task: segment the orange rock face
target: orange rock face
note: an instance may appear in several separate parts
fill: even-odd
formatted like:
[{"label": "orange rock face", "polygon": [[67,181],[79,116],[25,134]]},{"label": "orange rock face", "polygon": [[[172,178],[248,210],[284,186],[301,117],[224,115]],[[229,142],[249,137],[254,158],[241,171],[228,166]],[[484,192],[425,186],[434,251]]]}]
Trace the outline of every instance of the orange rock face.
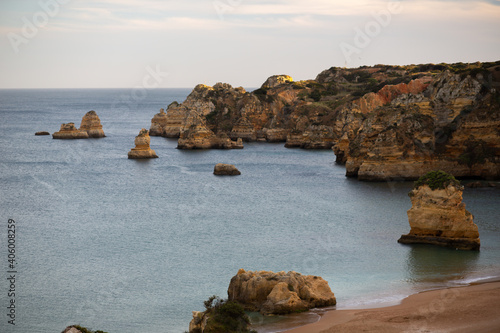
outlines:
[{"label": "orange rock face", "polygon": [[399,241],[401,243],[422,243],[433,244],[460,249],[469,250],[479,250],[480,246],[479,234],[477,225],[473,221],[473,215],[465,209],[465,205],[462,201],[463,188],[458,186],[450,185],[443,189],[437,189],[433,190],[427,185],[423,185],[409,193],[412,203],[412,207],[408,212],[408,218],[411,229],[409,235],[403,235]]},{"label": "orange rock face", "polygon": [[62,124],[59,131],[52,134],[54,140],[55,139],[85,139],[89,138],[88,132],[80,130],[76,128],[74,123],[68,123],[66,124]]},{"label": "orange rock face", "polygon": [[203,118],[195,111],[191,111],[184,121],[185,125],[182,129],[177,148],[180,149],[242,149],[243,147],[242,139],[240,138],[236,141],[231,140],[226,134],[222,133],[217,135],[206,126]]},{"label": "orange rock face", "polygon": [[283,314],[306,310],[312,308],[330,306],[336,304],[336,299],[327,282],[320,277],[309,275],[306,276],[292,271],[287,273],[281,272],[276,273],[268,271],[247,271],[240,269],[237,274],[231,280],[228,290],[228,300],[237,301],[250,311],[259,311],[264,314]]},{"label": "orange rock face", "polygon": [[105,137],[105,135],[99,118],[95,111],[94,112],[93,110],[88,112],[83,116],[80,127],[80,131],[85,131],[89,134],[89,138],[100,138]]},{"label": "orange rock face", "polygon": [[155,151],[150,148],[150,137],[147,129],[141,129],[138,135],[135,139],[135,148],[133,148],[129,151],[128,156],[129,159],[142,159],[157,158]]}]

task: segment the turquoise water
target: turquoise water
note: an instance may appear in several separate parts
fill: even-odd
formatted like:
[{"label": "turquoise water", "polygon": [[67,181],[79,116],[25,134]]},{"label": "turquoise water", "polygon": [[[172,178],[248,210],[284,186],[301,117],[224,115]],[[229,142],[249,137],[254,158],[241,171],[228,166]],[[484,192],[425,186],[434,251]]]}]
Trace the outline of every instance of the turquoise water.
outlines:
[{"label": "turquoise water", "polygon": [[[230,279],[241,268],[252,270],[294,271],[321,276],[328,281],[338,300],[337,308],[362,307],[393,303],[414,292],[500,275],[500,191],[493,189],[465,189],[464,200],[479,227],[482,245],[480,254],[425,246],[405,246],[397,243],[398,236],[409,231],[406,213],[411,204],[407,194],[412,185],[408,182],[366,183],[344,177],[345,169],[335,164],[334,152],[287,149],[281,144],[252,143],[239,150],[184,151],[175,149],[177,140],[153,137],[150,144],[160,158],[147,161],[128,160],[127,155],[140,128],[149,128],[152,116],[174,100],[182,102],[191,89],[160,89],[147,92],[147,96],[129,104],[118,102],[132,93],[128,90],[0,90],[0,255],[3,276],[0,285],[0,309],[8,307],[7,219],[16,220],[17,279],[16,284],[16,326],[8,325],[6,313],[0,316],[0,332],[61,332],[67,325],[78,324],[111,332],[182,332],[187,330],[192,310],[203,310],[203,300],[214,294],[226,297]],[[34,136],[35,131],[57,132],[61,123],[72,121],[79,125],[83,114],[92,109],[99,113],[107,138],[69,141]],[[237,177],[217,177],[212,174],[213,166],[220,162],[235,164],[243,174]],[[282,322],[257,326],[260,332],[280,330]],[[314,313],[297,319],[315,319]]]}]

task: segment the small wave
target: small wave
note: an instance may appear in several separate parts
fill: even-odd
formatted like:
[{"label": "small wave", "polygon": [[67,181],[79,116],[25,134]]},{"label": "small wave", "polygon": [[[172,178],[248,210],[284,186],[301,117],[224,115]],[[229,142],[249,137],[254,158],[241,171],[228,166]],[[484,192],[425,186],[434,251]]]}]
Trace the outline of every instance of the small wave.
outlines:
[{"label": "small wave", "polygon": [[500,280],[500,276],[498,275],[492,275],[490,276],[486,276],[476,277],[466,278],[452,282],[453,284],[462,285],[468,285],[476,283],[482,283],[495,280],[496,281]]}]

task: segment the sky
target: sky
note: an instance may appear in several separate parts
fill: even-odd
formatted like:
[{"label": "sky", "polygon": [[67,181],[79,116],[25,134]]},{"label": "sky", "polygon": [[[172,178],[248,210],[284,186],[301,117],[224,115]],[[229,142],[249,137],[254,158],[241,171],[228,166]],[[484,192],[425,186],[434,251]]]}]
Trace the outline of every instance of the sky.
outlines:
[{"label": "sky", "polygon": [[365,65],[384,64],[400,65],[424,63],[494,61],[500,60],[500,0],[403,0],[393,1],[371,0],[102,0],[0,0],[0,88],[150,88],[193,87],[200,83],[211,85],[223,81],[234,86],[259,87],[270,75],[287,74],[297,80],[314,79],[320,72],[333,66],[354,68]]}]

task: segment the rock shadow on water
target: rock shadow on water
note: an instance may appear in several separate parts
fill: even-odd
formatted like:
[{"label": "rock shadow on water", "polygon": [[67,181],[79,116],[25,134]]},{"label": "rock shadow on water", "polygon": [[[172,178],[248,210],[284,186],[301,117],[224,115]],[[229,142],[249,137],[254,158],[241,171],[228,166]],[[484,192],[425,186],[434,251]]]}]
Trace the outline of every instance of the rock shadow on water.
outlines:
[{"label": "rock shadow on water", "polygon": [[422,244],[413,244],[409,250],[406,262],[406,269],[407,281],[413,284],[430,284],[429,287],[436,286],[442,286],[442,284],[451,280],[459,280],[476,271],[477,262],[481,253],[477,251],[458,250]]},{"label": "rock shadow on water", "polygon": [[325,312],[335,310],[335,306],[317,309],[312,309],[307,312],[284,315],[265,316],[257,312],[247,312],[250,319],[251,329],[255,330],[259,333],[268,333],[281,332],[317,322]]}]

